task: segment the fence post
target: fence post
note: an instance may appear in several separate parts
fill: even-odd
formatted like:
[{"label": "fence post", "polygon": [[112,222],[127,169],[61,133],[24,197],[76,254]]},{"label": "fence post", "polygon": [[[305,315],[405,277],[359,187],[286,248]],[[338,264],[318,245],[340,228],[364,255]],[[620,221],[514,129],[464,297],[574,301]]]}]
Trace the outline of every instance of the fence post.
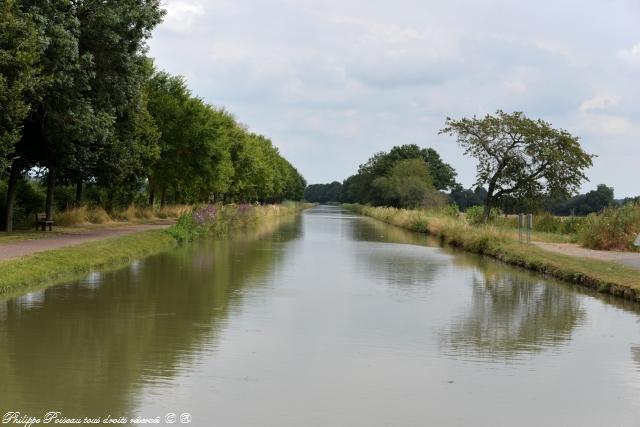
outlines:
[{"label": "fence post", "polygon": [[521,242],[523,241],[524,221],[524,215],[523,213],[519,213],[518,216],[518,231],[519,241]]},{"label": "fence post", "polygon": [[528,214],[527,217],[527,243],[530,244],[531,242],[531,235],[533,228],[533,214]]}]

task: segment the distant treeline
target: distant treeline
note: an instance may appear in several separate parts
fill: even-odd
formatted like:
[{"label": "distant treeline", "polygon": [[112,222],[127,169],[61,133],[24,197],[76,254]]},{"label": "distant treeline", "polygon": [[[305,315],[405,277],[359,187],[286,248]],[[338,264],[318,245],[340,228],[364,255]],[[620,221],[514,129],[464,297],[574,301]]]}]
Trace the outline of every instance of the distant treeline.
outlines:
[{"label": "distant treeline", "polygon": [[0,4],[0,188],[7,197],[0,197],[4,229],[11,230],[15,219],[21,221],[32,212],[45,209],[50,218],[54,213],[56,195],[61,194],[65,203],[81,204],[87,201],[107,208],[136,203],[188,203],[212,201],[237,202],[267,202],[301,198],[306,183],[296,169],[281,156],[268,138],[250,132],[225,110],[213,107],[191,93],[183,78],[157,71],[146,54],[146,42],[164,14],[159,0],[79,1],[58,0],[4,1]]},{"label": "distant treeline", "polygon": [[[456,181],[457,173],[449,164],[445,163],[433,148],[421,148],[416,145],[395,146],[388,152],[377,153],[364,164],[359,167],[358,173],[341,182],[336,181],[326,184],[312,184],[305,189],[304,197],[308,202],[323,203],[336,202],[369,204],[375,206],[390,206],[408,208],[435,206],[454,203],[461,212],[473,206],[483,206],[487,196],[487,190],[481,186],[465,189]],[[607,207],[632,201],[635,199],[614,200],[614,189],[601,184],[595,190],[571,198],[557,199],[546,197],[532,199],[503,196],[499,206],[504,213],[547,211],[557,215],[567,216],[572,215],[582,216],[601,211]]]}]

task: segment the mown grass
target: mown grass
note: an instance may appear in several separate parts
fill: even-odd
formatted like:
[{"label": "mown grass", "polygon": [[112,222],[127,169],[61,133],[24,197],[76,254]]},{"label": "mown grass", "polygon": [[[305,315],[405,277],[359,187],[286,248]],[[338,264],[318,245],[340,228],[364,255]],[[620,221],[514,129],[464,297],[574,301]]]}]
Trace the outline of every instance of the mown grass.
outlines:
[{"label": "mown grass", "polygon": [[609,262],[574,257],[548,252],[534,246],[521,243],[513,237],[513,234],[495,226],[473,226],[459,218],[434,215],[426,211],[422,211],[357,205],[343,205],[350,210],[410,230],[431,234],[439,238],[442,242],[470,252],[491,256],[505,262],[598,290],[604,292],[640,301],[640,272],[636,269]]},{"label": "mown grass", "polygon": [[93,270],[113,268],[127,264],[136,259],[166,250],[177,245],[177,241],[163,230],[152,230],[80,245],[66,248],[42,252],[20,258],[0,261],[0,293],[24,287],[30,287],[67,281],[81,276]]},{"label": "mown grass", "polygon": [[218,237],[226,235],[237,230],[250,230],[251,226],[259,224],[270,218],[294,214],[310,205],[289,203],[285,205],[251,206],[251,207],[231,205],[215,207],[218,214],[201,223],[197,219],[198,210],[184,213],[175,225],[166,230],[146,231],[65,248],[42,252],[14,259],[0,261],[0,294],[17,291],[21,289],[51,285],[76,279],[92,271],[115,268],[125,265],[136,259],[167,250],[178,245],[201,237],[214,235]]}]

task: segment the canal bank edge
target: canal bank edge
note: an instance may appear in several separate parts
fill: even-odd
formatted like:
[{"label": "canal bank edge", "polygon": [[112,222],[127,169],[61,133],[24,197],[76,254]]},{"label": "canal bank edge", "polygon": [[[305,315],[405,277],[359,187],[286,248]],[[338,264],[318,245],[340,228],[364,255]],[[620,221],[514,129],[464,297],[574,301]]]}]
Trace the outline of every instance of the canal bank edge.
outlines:
[{"label": "canal bank edge", "polygon": [[[107,238],[103,240],[47,251],[40,252],[18,258],[0,261],[0,297],[5,297],[10,293],[19,293],[29,289],[47,287],[79,279],[92,271],[102,271],[120,268],[142,258],[169,250],[187,242],[180,239],[174,229],[175,225],[168,229],[144,231],[123,236]],[[224,218],[225,224],[221,227],[216,227],[216,237],[222,237],[221,229],[228,233],[250,221],[251,225],[269,218],[296,214],[311,205],[305,204],[297,204],[270,211],[271,215],[253,215],[247,222],[240,216]],[[254,207],[259,212],[269,207]]]},{"label": "canal bank edge", "polygon": [[640,303],[640,272],[636,269],[611,262],[575,257],[549,252],[531,245],[524,244],[512,239],[493,227],[477,227],[467,226],[452,218],[442,218],[431,216],[423,212],[389,208],[377,208],[354,204],[344,204],[344,208],[362,215],[410,230],[433,235],[445,243],[472,253],[486,255],[510,264],[593,289],[601,293],[605,293],[635,301]]}]

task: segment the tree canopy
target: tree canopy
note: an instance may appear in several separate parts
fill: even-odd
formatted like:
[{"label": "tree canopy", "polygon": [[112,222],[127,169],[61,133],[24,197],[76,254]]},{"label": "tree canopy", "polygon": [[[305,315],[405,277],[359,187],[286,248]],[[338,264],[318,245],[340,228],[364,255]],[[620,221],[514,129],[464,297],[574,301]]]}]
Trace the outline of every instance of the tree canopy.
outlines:
[{"label": "tree canopy", "polygon": [[487,115],[482,118],[474,117],[455,120],[447,117],[445,127],[439,132],[457,137],[457,142],[465,149],[465,154],[475,157],[478,161],[475,185],[487,187],[487,194],[484,205],[484,219],[488,218],[491,208],[506,195],[521,198],[532,198],[545,195],[560,197],[575,194],[587,178],[584,171],[592,165],[592,155],[586,153],[580,145],[578,139],[565,130],[552,128],[550,124],[540,119],[536,120],[529,119],[522,112],[508,113],[499,110],[493,115]]},{"label": "tree canopy", "polygon": [[148,57],[146,42],[164,14],[159,0],[122,0],[113,3],[77,0],[6,0],[0,6],[0,179],[6,178],[6,196],[3,222],[6,230],[12,230],[15,201],[26,177],[41,176],[46,180],[46,211],[49,218],[53,215],[55,190],[60,186],[76,186],[76,204],[81,203],[86,185],[101,188],[99,203],[106,207],[140,201],[143,194],[153,204],[157,197],[161,202],[254,201],[278,201],[285,198],[300,199],[306,183],[296,169],[282,157],[269,138],[250,132],[225,110],[211,105],[191,93],[184,78],[156,70]]},{"label": "tree canopy", "polygon": [[[395,146],[388,152],[380,152],[375,154],[365,163],[360,166],[356,174],[346,179],[343,184],[341,201],[349,202],[368,203],[376,205],[381,205],[392,200],[394,205],[405,207],[401,200],[408,201],[406,194],[417,189],[416,185],[418,180],[422,182],[423,190],[431,196],[436,198],[436,192],[430,189],[441,191],[457,188],[455,170],[448,164],[443,162],[439,154],[433,148],[421,148],[413,143],[409,145]],[[410,168],[409,175],[402,176],[401,168]],[[405,193],[405,197],[400,197],[400,192]],[[400,185],[408,187],[401,190]],[[403,162],[407,160],[416,160],[412,162]],[[428,204],[428,196],[424,201]],[[401,167],[396,168],[399,163]],[[414,190],[409,190],[410,186]],[[413,200],[410,205],[414,205]],[[426,191],[427,186],[430,190]]]}]

